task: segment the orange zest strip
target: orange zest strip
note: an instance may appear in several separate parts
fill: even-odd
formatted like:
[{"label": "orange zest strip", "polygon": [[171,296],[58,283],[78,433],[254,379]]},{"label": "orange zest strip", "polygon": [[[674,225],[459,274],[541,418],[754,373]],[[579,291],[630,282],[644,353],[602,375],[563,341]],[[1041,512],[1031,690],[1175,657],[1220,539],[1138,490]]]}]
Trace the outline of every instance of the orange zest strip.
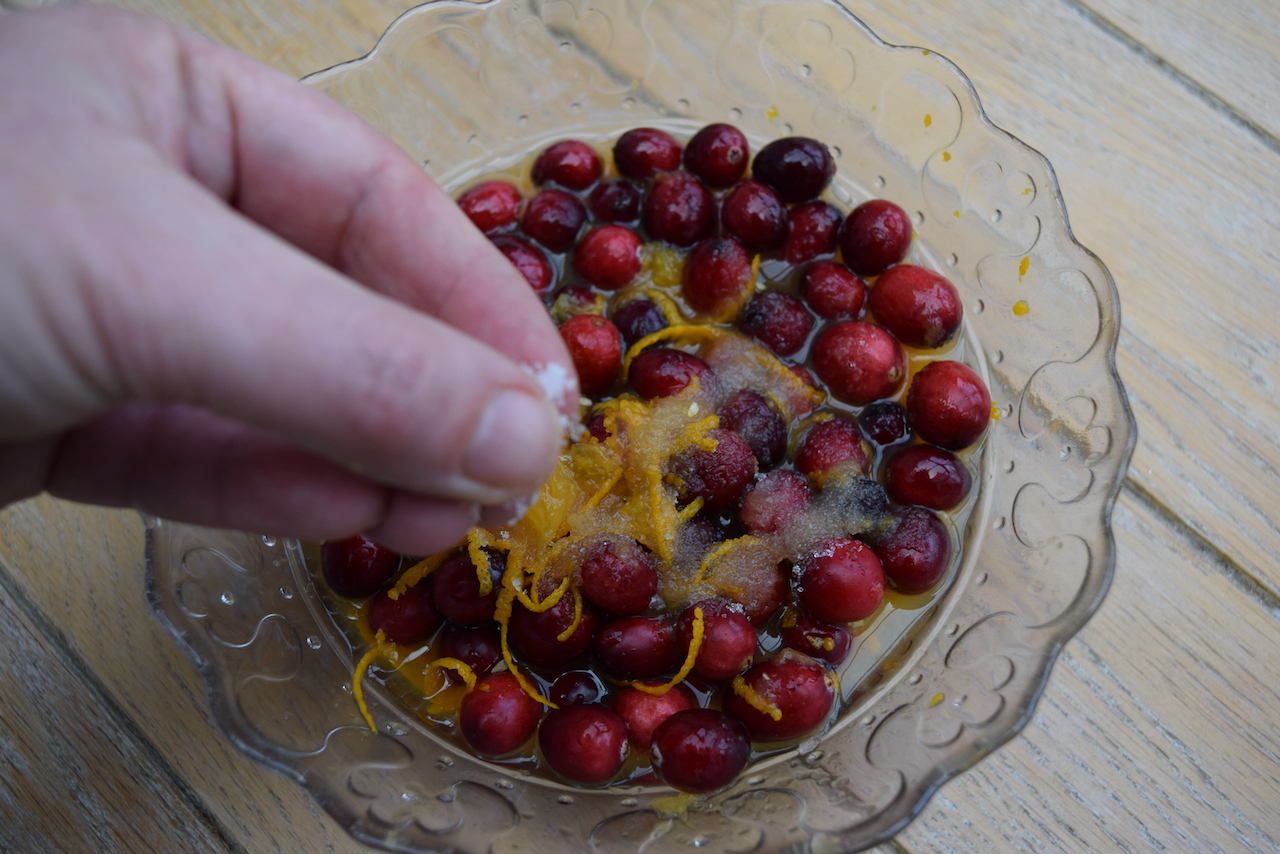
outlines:
[{"label": "orange zest strip", "polygon": [[684,509],[679,511],[677,515],[677,521],[679,525],[683,525],[689,522],[702,508],[705,500],[701,497],[697,497],[689,504]]},{"label": "orange zest strip", "polygon": [[485,596],[492,592],[492,583],[489,558],[483,548],[488,547],[506,550],[510,550],[511,546],[507,543],[493,540],[485,530],[477,527],[472,529],[467,535],[469,555],[476,569],[480,595]]},{"label": "orange zest strip", "polygon": [[[555,704],[540,694],[519,669],[516,665],[509,648],[508,639],[508,627],[514,596],[513,587],[505,586],[503,590],[500,594],[495,608],[495,619],[500,623],[500,645],[503,659],[509,670],[516,679],[521,688],[533,699],[553,709],[560,708]],[[509,575],[503,579],[506,585]]]},{"label": "orange zest strip", "polygon": [[388,589],[388,597],[393,600],[398,599],[399,595],[407,589],[415,585],[438,568],[448,553],[443,552],[427,558],[412,566],[403,573],[392,588]]},{"label": "orange zest strip", "polygon": [[706,344],[717,340],[724,334],[721,330],[711,327],[696,325],[672,325],[642,338],[628,349],[622,368],[622,374],[626,376],[633,359],[650,346],[663,342],[676,342],[690,344]]},{"label": "orange zest strip", "polygon": [[383,653],[387,645],[384,632],[379,628],[376,636],[374,646],[367,650],[354,668],[352,687],[352,693],[361,714],[372,732],[378,732],[363,695],[362,680],[376,657]]},{"label": "orange zest strip", "polygon": [[473,690],[477,682],[474,672],[471,667],[462,661],[451,657],[443,657],[430,662],[424,670],[424,675],[434,669],[451,669],[458,673],[465,683],[468,691]]},{"label": "orange zest strip", "polygon": [[775,721],[779,721],[782,716],[781,710],[775,705],[771,703],[748,685],[740,674],[734,678],[731,683],[734,693],[741,697],[751,706],[758,711],[770,717]]},{"label": "orange zest strip", "polygon": [[[561,633],[557,637],[558,642],[566,642],[574,633],[580,624],[583,612],[583,602],[581,593],[575,586],[572,590],[574,598],[574,618],[571,624]],[[566,577],[565,581],[566,585],[570,578]]]},{"label": "orange zest strip", "polygon": [[660,686],[650,686],[640,682],[632,682],[630,686],[645,693],[657,695],[665,694],[686,678],[693,668],[704,637],[705,625],[703,611],[699,606],[694,612],[691,641],[685,661],[680,669],[670,681]]},{"label": "orange zest strip", "polygon": [[536,601],[517,586],[515,590],[515,596],[525,608],[535,613],[545,612],[556,605],[561,599],[571,583],[571,576],[566,576],[555,590],[545,598]]},{"label": "orange zest strip", "polygon": [[669,326],[685,325],[686,321],[675,302],[664,292],[656,288],[644,288],[642,293],[659,307]]}]

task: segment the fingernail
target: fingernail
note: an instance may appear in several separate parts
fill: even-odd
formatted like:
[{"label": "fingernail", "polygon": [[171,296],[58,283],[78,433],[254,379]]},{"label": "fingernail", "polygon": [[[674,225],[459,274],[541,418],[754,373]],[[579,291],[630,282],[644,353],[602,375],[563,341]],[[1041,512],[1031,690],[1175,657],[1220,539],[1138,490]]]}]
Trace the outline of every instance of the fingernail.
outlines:
[{"label": "fingernail", "polygon": [[520,488],[524,494],[537,487],[550,474],[561,440],[557,413],[546,401],[515,390],[502,390],[495,395],[482,415],[463,462],[463,473],[472,480],[493,487],[505,489]]}]

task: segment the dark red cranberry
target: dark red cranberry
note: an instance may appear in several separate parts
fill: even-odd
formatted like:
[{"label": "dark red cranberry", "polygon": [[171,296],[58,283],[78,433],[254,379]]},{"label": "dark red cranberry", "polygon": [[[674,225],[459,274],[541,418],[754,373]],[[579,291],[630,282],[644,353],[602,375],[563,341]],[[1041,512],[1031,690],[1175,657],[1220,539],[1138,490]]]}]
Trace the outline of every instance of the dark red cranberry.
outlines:
[{"label": "dark red cranberry", "polygon": [[628,378],[630,385],[639,396],[646,399],[671,396],[683,390],[696,377],[704,389],[716,379],[708,365],[699,357],[669,348],[654,348],[645,351],[632,360]]},{"label": "dark red cranberry", "polygon": [[612,318],[627,345],[631,346],[643,338],[668,326],[667,319],[659,307],[648,299],[637,299],[626,303],[615,310]]},{"label": "dark red cranberry", "polygon": [[894,444],[906,438],[910,432],[905,411],[901,405],[892,401],[882,401],[868,405],[859,416],[859,425],[866,436],[873,442],[882,447]]},{"label": "dark red cranberry", "polygon": [[525,278],[536,293],[543,294],[551,289],[554,277],[553,269],[541,251],[528,242],[520,238],[504,234],[490,236],[491,242],[498,248]]},{"label": "dark red cranberry", "polygon": [[579,275],[588,282],[605,290],[616,290],[630,283],[642,269],[640,251],[643,244],[639,236],[626,227],[617,225],[604,225],[586,234],[577,245],[574,251],[574,265]]},{"label": "dark red cranberry", "polygon": [[719,320],[731,318],[751,294],[754,284],[751,256],[739,241],[731,237],[721,238],[705,239],[696,245],[686,259],[682,274],[681,295],[694,311],[708,319]]},{"label": "dark red cranberry", "polygon": [[707,185],[716,188],[729,187],[741,178],[749,162],[748,142],[743,134],[734,126],[720,123],[706,126],[696,133],[685,149],[683,159],[685,167]]},{"label": "dark red cranberry", "polygon": [[610,179],[602,182],[592,191],[588,198],[588,205],[593,215],[598,221],[606,223],[628,223],[636,221],[639,215],[642,195],[639,189],[623,179]]},{"label": "dark red cranberry", "polygon": [[[696,702],[689,690],[682,685],[677,685],[663,694],[653,694],[631,687],[625,688],[617,694],[613,706],[626,722],[632,746],[642,754],[648,754],[653,731],[666,719],[677,712],[696,707]],[[655,688],[664,683],[658,682],[644,683]]]},{"label": "dark red cranberry", "polygon": [[437,610],[447,618],[457,623],[474,626],[482,625],[493,619],[496,601],[501,583],[502,572],[505,567],[505,556],[500,552],[489,552],[491,591],[486,595],[481,596],[477,571],[467,551],[461,550],[446,558],[431,576],[433,601]]},{"label": "dark red cranberry", "polygon": [[791,266],[799,266],[821,256],[833,253],[837,247],[838,233],[841,222],[841,213],[834,207],[820,199],[791,208],[788,216],[789,231],[784,247],[784,258]]},{"label": "dark red cranberry", "polygon": [[559,327],[560,334],[570,354],[579,378],[580,390],[583,395],[590,397],[599,396],[608,390],[619,376],[622,362],[621,341],[617,328],[608,320],[597,315],[584,314],[572,317]]},{"label": "dark red cranberry", "polygon": [[604,298],[590,288],[582,285],[570,285],[563,288],[557,293],[550,309],[551,315],[559,324],[572,317],[584,314],[601,314],[604,307]]},{"label": "dark red cranberry", "polygon": [[823,330],[812,346],[812,365],[819,379],[824,382],[836,397],[858,407],[895,394],[906,376],[906,357],[899,343],[881,327],[861,321],[843,321]]},{"label": "dark red cranberry", "polygon": [[785,292],[771,290],[756,294],[748,301],[741,314],[739,325],[743,332],[751,336],[779,355],[786,356],[794,354],[803,347],[813,326],[813,318],[798,298]]},{"label": "dark red cranberry", "polygon": [[653,731],[650,749],[655,774],[665,783],[682,791],[697,794],[708,794],[727,788],[738,778],[750,757],[749,734],[745,725],[723,713],[709,709],[688,709],[671,715]]},{"label": "dark red cranberry", "polygon": [[721,600],[707,599],[690,606],[681,614],[677,624],[677,639],[680,655],[687,655],[692,638],[695,613],[700,608],[703,613],[704,635],[694,664],[694,672],[712,681],[723,681],[739,674],[749,665],[755,654],[757,643],[756,630],[742,611]]},{"label": "dark red cranberry", "polygon": [[608,675],[620,680],[653,679],[675,672],[679,664],[674,627],[667,617],[652,617],[634,616],[617,619],[603,625],[594,636],[593,646],[597,660]]},{"label": "dark red cranberry", "polygon": [[845,660],[851,650],[852,640],[850,632],[845,627],[816,620],[802,612],[797,615],[795,623],[784,628],[781,635],[782,641],[786,646],[825,662],[832,666],[838,666]]},{"label": "dark red cranberry", "polygon": [[578,670],[566,672],[556,679],[549,690],[549,698],[559,707],[599,702],[606,694],[606,688],[597,676],[591,671]]},{"label": "dark red cranberry", "polygon": [[625,177],[638,180],[654,177],[660,173],[675,171],[680,166],[682,150],[677,140],[666,132],[651,128],[637,128],[623,134],[613,148],[614,161],[619,173]]},{"label": "dark red cranberry", "polygon": [[716,448],[710,451],[695,447],[682,451],[671,458],[668,465],[669,473],[679,479],[677,490],[682,503],[686,504],[697,498],[703,498],[705,509],[714,510],[729,506],[737,500],[757,472],[756,460],[750,448],[740,436],[728,430],[714,429],[708,435],[717,442]]},{"label": "dark red cranberry", "polygon": [[991,398],[986,386],[978,375],[964,364],[952,361],[936,361],[927,365],[914,376],[908,393],[906,409],[913,428],[923,440],[955,452],[973,444],[983,435],[991,416]]},{"label": "dark red cranberry", "polygon": [[797,602],[804,611],[817,619],[835,623],[845,623],[865,619],[879,608],[884,595],[885,577],[880,561],[872,550],[860,541],[846,538],[831,538],[817,543],[798,564],[799,578],[796,590]]},{"label": "dark red cranberry", "polygon": [[749,446],[761,470],[770,468],[782,460],[786,452],[787,430],[785,420],[768,402],[763,396],[749,389],[743,389],[734,393],[721,407],[718,413],[721,426],[738,434]]},{"label": "dark red cranberry", "polygon": [[493,180],[483,182],[465,191],[458,199],[457,204],[477,228],[486,233],[508,227],[515,223],[522,198],[520,191],[513,185],[504,181]]},{"label": "dark red cranberry", "polygon": [[819,316],[829,319],[857,319],[862,313],[867,298],[867,285],[863,280],[843,265],[829,262],[820,262],[811,266],[804,274],[801,281],[801,294],[806,302]]},{"label": "dark red cranberry", "polygon": [[773,613],[790,599],[791,589],[789,572],[783,565],[771,561],[763,564],[743,565],[736,568],[733,582],[738,589],[734,594],[735,601],[742,609],[749,622],[757,629],[762,627]]},{"label": "dark red cranberry", "polygon": [[561,642],[558,637],[573,624],[575,609],[575,598],[567,591],[549,610],[533,613],[518,602],[514,607],[508,626],[508,641],[520,657],[535,667],[556,668],[569,664],[587,649],[595,632],[598,619],[592,606],[584,602],[581,620],[569,637]]},{"label": "dark red cranberry", "polygon": [[894,521],[887,531],[872,540],[872,547],[882,564],[886,578],[896,589],[905,594],[923,593],[936,586],[946,571],[949,562],[951,549],[950,537],[945,525],[932,511],[918,507],[907,507],[896,512]]},{"label": "dark red cranberry", "polygon": [[795,460],[795,469],[811,477],[828,475],[838,466],[849,462],[860,472],[865,472],[870,458],[870,453],[857,427],[842,418],[836,417],[816,424],[805,434]]},{"label": "dark red cranberry", "polygon": [[401,559],[400,555],[360,535],[354,535],[343,539],[326,541],[321,548],[321,568],[326,581],[331,589],[339,595],[349,598],[363,598],[373,594],[388,581],[400,566]]},{"label": "dark red cranberry", "polygon": [[943,449],[925,445],[914,445],[902,449],[889,461],[886,471],[886,486],[889,497],[898,503],[918,505],[941,511],[949,510],[961,503],[968,493],[971,481],[967,468],[954,454]]},{"label": "dark red cranberry", "polygon": [[771,660],[755,665],[744,674],[744,682],[763,701],[781,713],[778,720],[752,706],[746,699],[734,692],[727,692],[723,706],[725,712],[743,722],[754,739],[761,741],[793,740],[813,730],[828,717],[835,701],[835,679],[824,666],[811,658],[788,649]]},{"label": "dark red cranberry", "polygon": [[511,753],[524,745],[536,731],[543,707],[526,693],[512,674],[505,672],[490,675],[479,681],[474,689],[463,698],[459,711],[459,728],[464,738],[476,753],[487,756],[499,756]]},{"label": "dark red cranberry", "polygon": [[783,533],[789,530],[803,515],[810,505],[811,499],[810,489],[804,476],[795,471],[780,470],[767,473],[749,489],[744,497],[739,517],[749,533],[758,535]]},{"label": "dark red cranberry", "polygon": [[586,211],[582,204],[575,196],[563,191],[552,189],[545,189],[536,194],[527,204],[520,221],[521,227],[525,234],[552,252],[563,252],[572,246],[586,219]]},{"label": "dark red cranberry", "polygon": [[723,199],[721,207],[721,219],[725,232],[739,239],[751,252],[764,252],[780,247],[786,239],[788,230],[787,209],[775,192],[759,182],[749,180],[735,186]]},{"label": "dark red cranberry", "polygon": [[[493,623],[475,627],[470,627],[450,623],[442,633],[437,650],[440,656],[454,658],[468,665],[478,679],[485,677],[502,658],[502,654],[499,627]],[[444,669],[451,681],[460,682],[461,680],[452,669]]]},{"label": "dark red cranberry", "polygon": [[716,222],[715,201],[707,189],[691,174],[684,172],[669,172],[657,177],[642,206],[641,219],[643,227],[651,239],[665,241],[679,247],[688,247],[714,233]]},{"label": "dark red cranberry", "polygon": [[658,588],[658,575],[650,554],[634,539],[619,536],[599,542],[589,547],[580,566],[582,594],[591,602],[607,612],[621,616],[636,615],[647,609]]},{"label": "dark red cranberry", "polygon": [[771,142],[759,151],[753,160],[752,173],[754,178],[775,190],[784,202],[791,204],[810,201],[820,195],[835,173],[834,161],[826,145],[816,140],[802,137],[788,137]]},{"label": "dark red cranberry", "polygon": [[532,167],[532,180],[538,185],[554,182],[571,190],[584,191],[600,177],[603,167],[600,157],[592,147],[578,140],[565,140],[551,145],[538,156]]},{"label": "dark red cranberry", "polygon": [[912,239],[913,227],[905,211],[894,203],[884,200],[871,200],[855,208],[846,219],[840,233],[840,246],[844,263],[859,274],[869,276],[879,275],[892,265],[901,262],[906,256]]},{"label": "dark red cranberry", "polygon": [[416,644],[429,638],[441,624],[442,618],[432,603],[429,584],[421,583],[400,592],[397,598],[391,599],[387,591],[383,591],[371,601],[368,613],[369,626],[372,632],[382,631],[387,639],[398,644],[409,645]]},{"label": "dark red cranberry", "polygon": [[606,418],[604,414],[600,412],[594,412],[586,421],[584,426],[590,436],[596,441],[602,444],[607,441],[609,434],[606,424]]},{"label": "dark red cranberry", "polygon": [[906,345],[924,348],[937,348],[949,341],[960,327],[963,311],[959,293],[949,281],[931,270],[913,265],[901,264],[888,269],[879,278],[871,294],[869,307],[878,322]]},{"label": "dark red cranberry", "polygon": [[628,735],[625,721],[618,713],[601,705],[584,704],[567,706],[553,711],[545,718],[538,730],[538,742],[544,760],[561,776],[581,785],[593,786],[608,782],[618,773],[626,759],[628,748]]}]

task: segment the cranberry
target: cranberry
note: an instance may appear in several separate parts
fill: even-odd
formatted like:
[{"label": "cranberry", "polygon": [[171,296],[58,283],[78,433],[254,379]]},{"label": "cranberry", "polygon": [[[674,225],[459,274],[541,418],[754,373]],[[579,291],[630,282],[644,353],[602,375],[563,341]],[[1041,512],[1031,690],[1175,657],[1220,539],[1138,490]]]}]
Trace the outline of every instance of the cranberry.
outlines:
[{"label": "cranberry", "polygon": [[790,598],[791,589],[789,573],[783,565],[771,562],[761,565],[746,565],[737,567],[733,577],[734,583],[741,589],[741,593],[735,592],[735,600],[741,607],[749,622],[758,629],[766,623],[771,615]]},{"label": "cranberry", "polygon": [[951,547],[949,534],[944,523],[931,511],[920,507],[907,507],[896,512],[894,521],[889,529],[872,540],[872,547],[882,564],[886,578],[896,589],[905,594],[923,593],[935,587],[941,579],[949,563]]},{"label": "cranberry", "polygon": [[751,294],[754,284],[751,257],[743,245],[732,237],[722,238],[709,238],[698,243],[687,256],[682,274],[681,294],[690,307],[700,315],[710,319],[726,319],[732,316]]},{"label": "cranberry", "polygon": [[486,234],[509,226],[515,223],[519,206],[522,200],[520,192],[515,186],[505,181],[492,180],[483,182],[465,191],[457,200],[457,204],[477,228]]},{"label": "cranberry", "polygon": [[694,447],[676,454],[669,460],[669,471],[679,479],[678,491],[683,504],[698,498],[703,498],[705,509],[714,510],[726,507],[735,502],[756,474],[757,464],[751,449],[741,437],[731,431],[718,428],[710,431],[709,436],[717,442],[716,448],[710,451]]},{"label": "cranberry", "polygon": [[782,460],[786,450],[787,430],[785,420],[760,394],[747,388],[734,393],[721,407],[718,414],[721,426],[738,434],[750,447],[760,469],[769,469]]},{"label": "cranberry", "polygon": [[[626,722],[632,746],[641,753],[648,754],[653,731],[666,719],[677,712],[696,707],[696,703],[690,691],[681,684],[662,694],[653,694],[630,687],[619,692],[614,702],[614,708]],[[645,684],[655,687],[663,683],[654,682]]]},{"label": "cranberry", "polygon": [[941,511],[949,510],[962,502],[968,493],[971,480],[967,468],[954,454],[943,449],[925,445],[914,445],[902,449],[890,460],[886,472],[886,484],[888,495],[897,503],[918,505]]},{"label": "cranberry", "polygon": [[457,623],[475,626],[484,624],[493,619],[496,601],[501,583],[502,572],[505,565],[505,555],[499,552],[488,552],[492,592],[481,596],[477,571],[467,551],[461,550],[447,558],[432,575],[432,597],[436,608],[447,618]]},{"label": "cranberry", "polygon": [[539,746],[546,763],[561,776],[581,785],[600,785],[612,779],[621,768],[627,756],[628,742],[626,723],[617,712],[600,705],[584,704],[564,707],[553,711],[546,717],[538,731]]},{"label": "cranberry", "polygon": [[685,149],[683,158],[685,167],[708,186],[719,188],[729,187],[741,178],[748,164],[748,142],[740,130],[730,124],[712,124],[703,128],[696,133]]},{"label": "cranberry", "polygon": [[339,595],[349,598],[363,598],[373,594],[388,581],[400,566],[400,555],[360,535],[354,535],[343,539],[326,541],[321,548],[321,568],[326,581],[331,589]]},{"label": "cranberry", "polygon": [[511,673],[503,672],[484,677],[463,699],[458,714],[459,728],[464,738],[476,753],[488,756],[498,756],[511,753],[525,744],[534,735],[543,706],[525,692]]},{"label": "cranberry", "polygon": [[910,432],[905,411],[900,404],[892,401],[882,401],[867,406],[858,417],[859,424],[863,432],[871,441],[880,446],[892,445],[906,438]]},{"label": "cranberry", "polygon": [[739,239],[751,252],[764,252],[780,247],[786,239],[788,230],[787,209],[775,192],[764,184],[749,180],[737,185],[722,200],[721,217],[725,232]]},{"label": "cranberry", "polygon": [[554,182],[571,190],[581,191],[591,186],[601,175],[603,167],[600,157],[592,147],[578,140],[566,140],[552,144],[537,157],[532,168],[532,180],[538,185]]},{"label": "cranberry", "polygon": [[642,353],[632,360],[627,379],[636,393],[646,399],[671,396],[683,390],[696,376],[704,389],[716,380],[710,368],[700,357],[669,348],[653,348]]},{"label": "cranberry", "polygon": [[801,365],[790,365],[788,370],[810,388],[817,389],[817,383],[808,369]]},{"label": "cranberry", "polygon": [[991,398],[986,386],[978,375],[964,364],[952,361],[936,361],[927,365],[914,376],[908,393],[906,407],[912,426],[923,440],[953,451],[972,445],[981,437],[991,416]]},{"label": "cranberry", "polygon": [[563,191],[552,189],[545,189],[536,194],[528,203],[521,218],[521,227],[525,234],[552,252],[562,252],[571,247],[586,219],[586,213],[582,204],[575,196]]},{"label": "cranberry", "polygon": [[834,207],[820,199],[791,208],[788,216],[789,231],[784,247],[784,257],[787,263],[793,266],[799,266],[820,256],[833,253],[837,247],[838,233],[841,222],[841,213]]},{"label": "cranberry", "polygon": [[756,631],[744,613],[721,600],[707,599],[690,606],[681,614],[677,624],[677,641],[681,656],[687,654],[691,642],[696,609],[703,611],[704,633],[694,666],[694,672],[712,681],[723,681],[739,674],[749,665],[755,654],[757,643]]},{"label": "cranberry", "polygon": [[641,262],[640,251],[643,244],[639,236],[626,227],[617,225],[604,225],[586,234],[574,249],[574,267],[584,280],[605,290],[616,290],[628,284],[641,272]]},{"label": "cranberry", "polygon": [[584,603],[581,620],[570,636],[564,642],[557,638],[573,624],[575,609],[575,598],[567,592],[547,611],[531,612],[521,604],[515,605],[508,624],[509,642],[522,658],[537,667],[554,668],[569,664],[587,649],[595,632],[597,618],[591,605]]},{"label": "cranberry", "polygon": [[[437,650],[440,656],[454,658],[467,664],[478,679],[487,676],[494,666],[503,659],[500,636],[500,630],[496,623],[492,623],[476,627],[470,627],[450,623],[442,633]],[[457,682],[461,680],[453,670],[445,669],[451,681]]]},{"label": "cranberry", "polygon": [[613,312],[613,320],[627,345],[631,346],[643,338],[668,326],[667,319],[659,307],[648,299],[636,299],[622,305]]},{"label": "cranberry", "polygon": [[674,628],[666,617],[652,617],[634,616],[617,619],[602,626],[595,635],[593,645],[597,659],[607,674],[620,680],[653,679],[675,671],[679,664]]},{"label": "cranberry", "polygon": [[870,458],[870,453],[857,427],[843,418],[835,417],[816,424],[805,434],[795,460],[795,466],[797,470],[811,477],[828,475],[838,466],[851,461],[859,472],[865,472]]},{"label": "cranberry", "polygon": [[744,497],[739,517],[750,534],[776,534],[788,531],[809,507],[811,500],[810,491],[805,477],[794,471],[780,470],[767,473],[749,489]]},{"label": "cranberry", "polygon": [[394,643],[406,645],[416,644],[429,638],[441,624],[442,618],[432,603],[429,584],[418,584],[401,592],[396,599],[389,598],[388,591],[383,591],[371,601],[368,613],[369,627],[375,633],[381,629],[385,637]]},{"label": "cranberry", "polygon": [[585,422],[584,426],[590,436],[597,442],[602,444],[606,442],[609,435],[604,414],[600,412],[595,412]]},{"label": "cranberry", "polygon": [[894,264],[901,262],[908,252],[912,238],[913,227],[905,211],[896,204],[883,200],[871,200],[857,207],[848,216],[840,233],[840,247],[845,264],[861,275],[878,275]]},{"label": "cranberry", "polygon": [[622,616],[639,614],[647,609],[658,588],[658,575],[650,554],[637,542],[628,536],[599,542],[589,547],[580,567],[582,594],[591,602],[607,612]]},{"label": "cranberry", "polygon": [[857,319],[862,313],[867,297],[867,285],[863,280],[843,265],[829,262],[820,262],[811,266],[804,274],[801,281],[801,293],[805,301],[819,316],[829,319]]},{"label": "cranberry", "polygon": [[663,131],[651,128],[638,128],[624,133],[615,145],[613,151],[615,164],[620,174],[628,178],[639,180],[650,178],[664,172],[672,172],[680,167],[682,148],[675,138]]},{"label": "cranberry", "polygon": [[924,348],[938,348],[952,338],[961,325],[963,310],[958,290],[946,279],[929,269],[913,265],[901,264],[885,271],[878,280],[871,294],[869,306],[877,321],[906,345]]},{"label": "cranberry", "polygon": [[654,772],[664,782],[682,791],[698,794],[712,793],[728,787],[737,779],[750,757],[749,735],[746,726],[721,712],[709,709],[688,709],[671,715],[652,732],[651,749]]},{"label": "cranberry", "polygon": [[897,391],[906,375],[906,357],[899,343],[883,328],[861,321],[843,321],[824,330],[815,341],[812,350],[813,367],[818,376],[838,398],[859,407],[890,395]]},{"label": "cranberry", "polygon": [[804,203],[815,198],[827,187],[835,171],[835,163],[826,145],[813,139],[801,137],[788,137],[771,142],[758,152],[753,161],[753,177],[776,191],[785,203]]},{"label": "cranberry", "polygon": [[683,171],[661,174],[655,181],[643,203],[641,214],[642,225],[652,239],[665,241],[679,247],[688,247],[715,232],[716,214],[714,199],[695,177]]},{"label": "cranberry", "polygon": [[762,741],[793,740],[811,731],[827,718],[835,702],[835,679],[824,666],[808,657],[788,649],[775,658],[752,667],[744,675],[745,684],[766,703],[777,709],[782,714],[778,720],[757,709],[736,693],[728,693],[722,705],[726,713],[742,721],[754,739]]},{"label": "cranberry", "polygon": [[639,189],[625,180],[617,179],[610,179],[602,182],[594,188],[588,198],[588,206],[596,219],[605,223],[632,223],[638,218],[642,194]]},{"label": "cranberry", "polygon": [[537,294],[544,294],[552,288],[554,274],[552,267],[543,254],[535,247],[523,239],[509,235],[491,235],[490,240],[507,258],[525,278]]},{"label": "cranberry", "polygon": [[590,671],[578,670],[566,672],[556,679],[549,690],[549,698],[559,707],[582,704],[596,703],[605,695],[606,689],[598,677]]},{"label": "cranberry", "polygon": [[784,628],[781,635],[782,641],[786,646],[825,662],[832,666],[839,666],[849,654],[852,643],[851,633],[845,627],[815,620],[806,614],[800,613],[797,617],[795,624]]},{"label": "cranberry", "polygon": [[622,359],[620,334],[611,321],[597,315],[584,314],[572,317],[559,327],[559,332],[570,354],[579,378],[580,390],[583,395],[593,397],[603,394],[611,387],[618,377],[621,369]]},{"label": "cranberry", "polygon": [[751,336],[777,354],[784,356],[792,355],[801,349],[813,327],[813,319],[800,300],[793,295],[779,291],[766,291],[755,295],[746,303],[738,324],[743,332]]},{"label": "cranberry", "polygon": [[845,623],[865,619],[879,608],[884,594],[885,574],[875,553],[861,541],[843,538],[833,538],[818,542],[799,564],[799,579],[797,587],[797,602],[805,612],[818,619],[836,623]]},{"label": "cranberry", "polygon": [[574,316],[585,314],[601,315],[605,303],[604,298],[587,286],[579,285],[570,285],[561,289],[556,295],[550,309],[550,313],[557,323],[562,323]]}]

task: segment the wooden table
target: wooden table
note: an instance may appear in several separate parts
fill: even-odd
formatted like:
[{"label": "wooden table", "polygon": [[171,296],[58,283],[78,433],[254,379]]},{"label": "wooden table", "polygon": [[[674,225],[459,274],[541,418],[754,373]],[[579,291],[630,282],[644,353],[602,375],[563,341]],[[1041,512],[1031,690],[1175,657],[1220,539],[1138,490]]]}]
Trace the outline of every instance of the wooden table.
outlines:
[{"label": "wooden table", "polygon": [[[855,12],[886,40],[936,48],[970,74],[993,121],[1044,152],[1055,166],[1078,238],[1110,265],[1124,308],[1118,363],[1139,423],[1140,440],[1113,516],[1119,555],[1114,584],[1101,610],[1062,654],[1030,723],[1019,737],[939,792],[916,822],[879,852],[1100,851],[1280,851],[1280,313],[1280,7],[1269,0],[970,0],[847,0]],[[149,612],[143,596],[142,525],[136,513],[78,506],[41,497],[0,512],[0,850],[20,852],[354,852],[362,850],[294,784],[244,759],[211,727],[201,680]],[[297,76],[363,54],[409,0],[128,0],[127,4],[194,28]]]}]

